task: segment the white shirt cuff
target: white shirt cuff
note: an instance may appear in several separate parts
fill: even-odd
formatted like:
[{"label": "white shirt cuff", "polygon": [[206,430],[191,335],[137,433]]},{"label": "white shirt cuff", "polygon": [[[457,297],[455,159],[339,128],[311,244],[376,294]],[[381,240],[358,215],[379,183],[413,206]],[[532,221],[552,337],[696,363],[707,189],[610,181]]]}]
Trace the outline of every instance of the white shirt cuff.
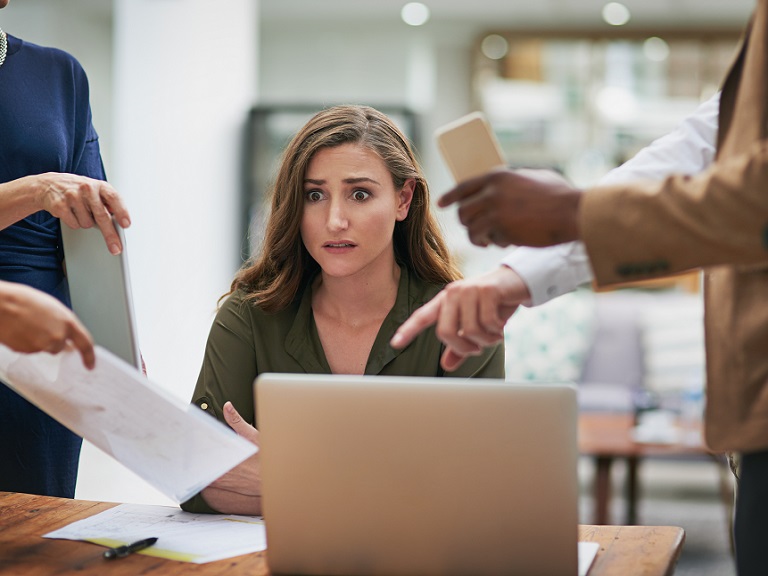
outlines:
[{"label": "white shirt cuff", "polygon": [[591,282],[593,275],[584,245],[579,241],[542,248],[518,247],[509,255],[502,259],[501,264],[510,268],[519,274],[527,286],[531,295],[530,303],[524,303],[528,306],[537,306],[559,296],[572,291],[583,284]]}]

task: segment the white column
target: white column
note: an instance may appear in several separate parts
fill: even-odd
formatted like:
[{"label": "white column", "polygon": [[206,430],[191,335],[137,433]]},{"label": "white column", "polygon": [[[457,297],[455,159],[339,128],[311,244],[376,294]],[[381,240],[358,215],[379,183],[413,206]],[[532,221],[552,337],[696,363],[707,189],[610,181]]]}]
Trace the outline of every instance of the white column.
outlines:
[{"label": "white column", "polygon": [[238,207],[241,190],[242,135],[256,89],[257,59],[257,3],[252,0],[228,0],[214,3],[204,0],[115,0],[115,165],[113,181],[130,203],[134,225],[129,231],[129,252],[140,340],[150,379],[188,399],[200,365],[204,344],[218,298],[226,291],[237,267],[240,237]]},{"label": "white column", "polygon": [[[189,401],[201,363],[205,343],[219,297],[226,292],[239,263],[240,231],[239,205],[242,188],[243,135],[256,90],[258,37],[258,0],[227,0],[223,2],[196,0],[114,0],[114,113],[111,181],[129,203],[133,224],[126,234],[140,344],[150,379],[184,401]],[[87,448],[82,459],[79,496],[126,501],[146,501],[140,494],[91,492],[104,488],[109,466],[93,465]],[[102,475],[100,486],[93,483],[93,475]]]}]

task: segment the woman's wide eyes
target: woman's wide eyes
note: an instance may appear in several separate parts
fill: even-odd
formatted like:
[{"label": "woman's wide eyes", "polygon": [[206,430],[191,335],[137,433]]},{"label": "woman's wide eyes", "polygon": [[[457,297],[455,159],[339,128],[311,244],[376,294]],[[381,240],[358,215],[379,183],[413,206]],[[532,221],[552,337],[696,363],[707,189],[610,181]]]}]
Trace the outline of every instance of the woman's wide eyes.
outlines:
[{"label": "woman's wide eyes", "polygon": [[[318,190],[310,190],[305,193],[306,199],[310,202],[318,202],[324,199],[324,195],[322,191]],[[367,190],[357,189],[352,192],[351,198],[356,201],[361,202],[366,200],[372,195]]]}]

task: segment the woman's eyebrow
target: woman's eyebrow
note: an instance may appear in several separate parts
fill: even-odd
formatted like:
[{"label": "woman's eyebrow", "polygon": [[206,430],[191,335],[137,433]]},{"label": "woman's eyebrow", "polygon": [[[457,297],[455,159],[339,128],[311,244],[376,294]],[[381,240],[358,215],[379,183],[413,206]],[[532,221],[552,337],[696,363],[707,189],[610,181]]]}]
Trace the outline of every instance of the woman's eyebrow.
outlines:
[{"label": "woman's eyebrow", "polygon": [[[349,184],[355,184],[365,182],[369,182],[380,186],[379,182],[374,179],[367,177],[356,177],[354,178],[348,178],[343,180],[344,183]],[[321,185],[326,184],[327,181],[323,179],[315,179],[305,178],[304,181],[305,184]]]},{"label": "woman's eyebrow", "polygon": [[379,182],[374,179],[367,177],[358,177],[356,178],[349,178],[344,180],[344,182],[350,184],[354,184],[364,182],[369,182],[374,184],[379,185]]}]

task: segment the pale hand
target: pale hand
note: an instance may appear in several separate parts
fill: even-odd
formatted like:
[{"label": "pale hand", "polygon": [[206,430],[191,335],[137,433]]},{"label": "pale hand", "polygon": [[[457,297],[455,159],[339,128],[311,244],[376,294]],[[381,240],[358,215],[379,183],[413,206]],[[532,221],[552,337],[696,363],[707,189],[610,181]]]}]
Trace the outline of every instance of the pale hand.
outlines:
[{"label": "pale hand", "polygon": [[[202,491],[202,496],[211,507],[222,513],[256,515],[261,514],[261,487],[260,458],[258,452],[213,482]],[[223,407],[223,414],[228,425],[240,436],[259,446],[259,433],[257,429],[244,421],[234,407],[228,400]]]}]

